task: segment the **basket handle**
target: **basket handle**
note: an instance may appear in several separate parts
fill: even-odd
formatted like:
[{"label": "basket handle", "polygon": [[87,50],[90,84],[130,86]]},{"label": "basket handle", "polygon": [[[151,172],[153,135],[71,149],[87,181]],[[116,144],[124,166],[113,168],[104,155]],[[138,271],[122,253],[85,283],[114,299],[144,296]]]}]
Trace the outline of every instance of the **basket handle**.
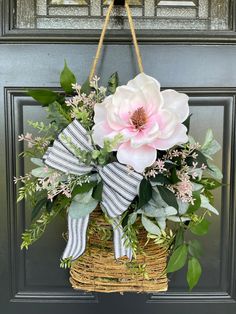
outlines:
[{"label": "basket handle", "polygon": [[[112,0],[110,4],[106,15],[105,20],[101,34],[95,57],[92,65],[89,77],[90,81],[94,76],[95,72],[96,72],[97,64],[99,60],[106,32],[110,19],[111,13],[113,9],[115,0]],[[131,32],[135,49],[138,65],[140,73],[144,72],[142,61],[142,59],[136,35],[132,16],[130,8],[128,2],[128,0],[125,0],[125,7],[127,14]]]}]

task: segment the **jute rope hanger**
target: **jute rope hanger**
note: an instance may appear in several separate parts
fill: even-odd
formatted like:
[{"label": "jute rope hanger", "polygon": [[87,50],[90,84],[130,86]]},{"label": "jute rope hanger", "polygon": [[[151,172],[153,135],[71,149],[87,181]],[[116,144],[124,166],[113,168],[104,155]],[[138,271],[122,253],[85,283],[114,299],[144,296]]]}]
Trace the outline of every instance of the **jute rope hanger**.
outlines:
[{"label": "jute rope hanger", "polygon": [[[89,77],[90,80],[94,77],[99,59],[101,54],[101,51],[103,44],[106,32],[110,19],[111,13],[113,9],[115,0],[112,0],[110,4],[106,15],[105,20],[101,34],[95,57],[92,65]],[[126,0],[125,1],[125,7],[127,14],[131,32],[135,49],[138,65],[140,73],[144,72],[141,55],[136,35],[132,16],[130,8],[128,2],[130,1]]]}]

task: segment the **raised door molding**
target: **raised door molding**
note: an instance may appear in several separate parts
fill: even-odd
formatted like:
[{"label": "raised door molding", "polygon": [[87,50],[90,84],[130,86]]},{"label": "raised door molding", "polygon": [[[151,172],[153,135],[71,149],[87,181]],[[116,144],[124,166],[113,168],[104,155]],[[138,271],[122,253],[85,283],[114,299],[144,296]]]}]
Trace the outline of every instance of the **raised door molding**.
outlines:
[{"label": "raised door molding", "polygon": [[[207,273],[196,292],[188,293],[186,288],[182,287],[183,278],[178,279],[178,275],[172,279],[171,289],[166,293],[148,296],[147,303],[160,302],[164,303],[177,302],[186,303],[191,302],[204,303],[236,303],[235,269],[236,265],[235,260],[236,223],[235,206],[235,111],[235,88],[182,88],[178,91],[186,92],[190,97],[190,105],[196,116],[193,127],[197,136],[204,131],[200,128],[198,132],[198,123],[203,116],[206,124],[214,111],[218,120],[213,119],[211,124],[217,133],[217,137],[222,142],[224,155],[218,155],[217,160],[219,167],[222,163],[225,184],[216,196],[217,207],[221,209],[220,220],[217,216],[212,225],[212,232],[205,241],[208,252],[203,260],[203,267]],[[91,294],[74,292],[70,287],[66,272],[60,269],[58,260],[65,243],[59,236],[65,226],[63,220],[55,224],[45,235],[44,241],[39,241],[26,252],[20,250],[20,236],[25,227],[29,222],[29,212],[24,203],[16,204],[16,188],[12,180],[8,179],[7,188],[8,202],[6,207],[7,215],[6,225],[11,226],[8,230],[8,243],[10,272],[8,285],[10,289],[9,294],[12,302],[39,302],[90,303],[99,302],[99,296]],[[7,178],[22,175],[28,170],[29,165],[15,156],[22,150],[22,143],[17,141],[17,135],[26,131],[26,122],[29,118],[43,118],[43,113],[39,106],[29,97],[25,95],[26,86],[20,87],[5,87],[5,116],[6,126],[5,141],[7,149],[7,162],[6,166]],[[44,257],[44,252],[48,253]]]}]

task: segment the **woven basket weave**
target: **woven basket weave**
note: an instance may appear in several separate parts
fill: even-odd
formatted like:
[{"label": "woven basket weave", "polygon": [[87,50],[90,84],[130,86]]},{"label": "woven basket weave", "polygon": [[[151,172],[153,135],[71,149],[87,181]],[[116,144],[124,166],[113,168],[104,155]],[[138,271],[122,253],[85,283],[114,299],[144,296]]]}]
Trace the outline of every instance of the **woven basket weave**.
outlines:
[{"label": "woven basket weave", "polygon": [[[70,281],[74,289],[79,290],[110,293],[115,292],[157,292],[166,291],[168,287],[167,281],[167,277],[165,273],[168,252],[166,249],[159,247],[151,241],[146,245],[146,232],[140,228],[139,237],[139,242],[145,254],[137,254],[137,258],[131,262],[125,257],[121,258],[117,261],[114,258],[114,250],[113,246],[111,225],[106,222],[103,215],[100,210],[96,210],[91,216],[91,221],[88,233],[88,240],[86,252],[78,259],[72,263],[70,274]],[[96,226],[99,226],[100,232],[96,232]]]}]

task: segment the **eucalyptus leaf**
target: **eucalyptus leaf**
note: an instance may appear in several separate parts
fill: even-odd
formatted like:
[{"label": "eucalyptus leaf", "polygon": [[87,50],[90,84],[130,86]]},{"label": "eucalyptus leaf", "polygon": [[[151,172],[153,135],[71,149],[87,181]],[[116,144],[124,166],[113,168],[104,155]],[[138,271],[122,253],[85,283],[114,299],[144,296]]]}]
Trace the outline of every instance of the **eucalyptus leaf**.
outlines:
[{"label": "eucalyptus leaf", "polygon": [[76,78],[74,74],[68,67],[66,62],[65,60],[64,67],[64,68],[61,73],[60,78],[60,82],[61,86],[66,93],[69,94],[73,94],[73,91],[72,84],[75,84],[76,82]]},{"label": "eucalyptus leaf", "polygon": [[150,217],[156,217],[157,215],[157,213],[159,209],[150,202],[148,204],[142,207],[142,209],[140,209],[136,212],[145,214],[145,216]]},{"label": "eucalyptus leaf", "polygon": [[192,220],[188,217],[180,216],[168,216],[167,219],[174,222],[183,222],[183,223]]},{"label": "eucalyptus leaf", "polygon": [[68,209],[68,210],[70,217],[77,219],[87,216],[89,214],[97,207],[98,201],[95,200],[91,197],[89,201],[81,203],[81,202],[74,199]]},{"label": "eucalyptus leaf", "polygon": [[74,200],[77,202],[82,203],[80,204],[85,204],[90,202],[92,198],[92,191],[91,188],[88,192],[80,193],[76,195],[73,199]]},{"label": "eucalyptus leaf", "polygon": [[[51,174],[55,171],[52,169],[48,168],[46,168],[44,164],[44,167],[38,167],[32,170],[31,173],[34,177],[45,178],[50,176],[50,174]],[[47,169],[47,172],[46,170]]]},{"label": "eucalyptus leaf", "polygon": [[182,244],[174,251],[170,257],[167,267],[167,273],[178,271],[180,269],[185,265],[187,258],[188,251],[187,246],[186,244]]},{"label": "eucalyptus leaf", "polygon": [[157,225],[144,215],[142,215],[142,223],[147,232],[148,232],[155,235],[159,235],[161,234],[161,230],[160,229]]},{"label": "eucalyptus leaf", "polygon": [[138,214],[136,213],[138,212],[135,212],[131,213],[128,217],[128,224],[131,225],[132,225],[136,222]]},{"label": "eucalyptus leaf", "polygon": [[197,284],[202,273],[202,270],[201,265],[199,262],[197,258],[193,257],[189,259],[188,263],[187,280],[189,287],[190,290],[192,290]]},{"label": "eucalyptus leaf", "polygon": [[160,208],[163,207],[167,207],[168,205],[163,199],[161,196],[159,191],[157,187],[153,187],[152,198],[149,203],[151,205],[154,207]]},{"label": "eucalyptus leaf", "polygon": [[201,207],[207,209],[211,212],[217,215],[219,215],[219,213],[216,208],[211,205],[207,197],[203,195],[199,196],[201,197]]},{"label": "eucalyptus leaf", "polygon": [[187,211],[189,206],[189,203],[181,201],[180,199],[177,199],[178,207],[179,207],[178,212],[180,215],[184,215]]},{"label": "eucalyptus leaf", "polygon": [[209,129],[206,134],[206,135],[204,143],[201,148],[202,153],[209,158],[221,149],[221,145],[214,139],[212,130],[210,129]]},{"label": "eucalyptus leaf", "polygon": [[44,167],[45,165],[43,162],[43,160],[39,158],[32,158],[30,159],[32,163],[40,167]]},{"label": "eucalyptus leaf", "polygon": [[166,229],[166,217],[159,217],[161,218],[156,218],[156,220],[160,229],[163,231]]},{"label": "eucalyptus leaf", "polygon": [[[194,192],[201,191],[203,187],[203,185],[195,182],[192,182],[193,190]],[[200,180],[199,182],[201,182]]]},{"label": "eucalyptus leaf", "polygon": [[80,193],[78,194],[74,197],[68,210],[71,217],[76,219],[84,217],[91,213],[96,207],[98,203],[98,201],[93,198],[92,195],[92,189],[89,190],[91,191],[84,193]]},{"label": "eucalyptus leaf", "polygon": [[217,180],[222,180],[223,176],[222,172],[217,166],[213,164],[208,162],[209,168],[208,170],[207,168],[207,171],[211,176]]}]

